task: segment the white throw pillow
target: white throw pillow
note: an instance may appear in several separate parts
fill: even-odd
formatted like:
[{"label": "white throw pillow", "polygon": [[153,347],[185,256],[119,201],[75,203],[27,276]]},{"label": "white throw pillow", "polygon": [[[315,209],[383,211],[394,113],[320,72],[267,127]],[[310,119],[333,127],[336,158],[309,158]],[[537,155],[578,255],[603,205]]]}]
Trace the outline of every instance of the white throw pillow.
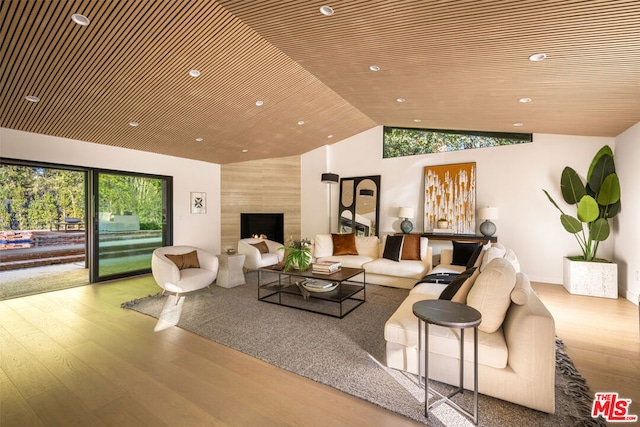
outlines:
[{"label": "white throw pillow", "polygon": [[467,296],[467,304],[480,312],[482,316],[482,321],[478,328],[481,331],[488,333],[493,333],[501,327],[511,302],[511,294],[516,282],[516,273],[510,262],[502,258],[495,258],[476,279]]},{"label": "white throw pillow", "polygon": [[519,262],[515,253],[512,249],[507,249],[507,250],[504,256],[504,259],[508,260],[513,266],[517,274],[521,271],[521,270]]},{"label": "white throw pillow", "polygon": [[497,258],[503,258],[506,253],[506,249],[503,245],[496,243],[487,249],[482,259],[482,263],[480,267],[481,273],[487,266],[491,261]]},{"label": "white throw pillow", "polygon": [[315,249],[314,250],[314,254],[315,258],[319,258],[331,256],[333,255],[333,240],[331,234],[320,234],[316,236],[314,244]]}]

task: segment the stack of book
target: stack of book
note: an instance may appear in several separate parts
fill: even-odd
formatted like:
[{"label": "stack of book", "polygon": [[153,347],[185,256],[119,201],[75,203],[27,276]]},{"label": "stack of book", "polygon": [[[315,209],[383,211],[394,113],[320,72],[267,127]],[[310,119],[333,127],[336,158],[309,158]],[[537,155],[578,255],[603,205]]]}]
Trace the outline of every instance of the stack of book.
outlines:
[{"label": "stack of book", "polygon": [[312,264],[312,269],[313,273],[318,274],[332,274],[341,270],[341,263],[333,261],[320,261]]}]

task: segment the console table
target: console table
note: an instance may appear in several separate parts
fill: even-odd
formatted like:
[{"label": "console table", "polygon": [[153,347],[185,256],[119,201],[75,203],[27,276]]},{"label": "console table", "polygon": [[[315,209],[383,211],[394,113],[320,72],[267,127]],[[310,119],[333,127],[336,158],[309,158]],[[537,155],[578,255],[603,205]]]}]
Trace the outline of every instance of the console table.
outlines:
[{"label": "console table", "polygon": [[432,233],[424,233],[420,236],[427,237],[433,241],[454,241],[480,242],[484,243],[489,242],[496,243],[498,239],[496,235],[489,237],[482,235],[456,234]]}]

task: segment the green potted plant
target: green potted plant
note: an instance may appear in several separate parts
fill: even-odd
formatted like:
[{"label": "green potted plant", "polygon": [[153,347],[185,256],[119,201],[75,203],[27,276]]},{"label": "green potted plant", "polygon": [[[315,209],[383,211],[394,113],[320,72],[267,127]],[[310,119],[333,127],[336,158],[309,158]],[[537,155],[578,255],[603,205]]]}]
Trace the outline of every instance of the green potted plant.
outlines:
[{"label": "green potted plant", "polygon": [[284,246],[285,254],[285,260],[284,271],[289,271],[292,267],[301,271],[305,271],[310,267],[312,259],[310,244],[311,246],[311,241],[305,238],[300,240],[295,240],[291,239],[289,243]]},{"label": "green potted plant", "polygon": [[[606,264],[612,264],[607,260],[596,257],[600,242],[604,241],[610,236],[610,228],[609,219],[618,214],[621,208],[620,198],[621,194],[619,179],[616,173],[613,152],[609,146],[604,146],[597,152],[589,167],[585,183],[575,170],[570,167],[565,167],[561,175],[560,187],[563,199],[568,204],[576,206],[576,216],[564,212],[547,191],[543,190],[552,204],[561,212],[560,221],[565,230],[574,235],[581,249],[581,255],[567,257],[565,263],[565,286],[571,292],[592,295],[591,291],[587,289],[593,286],[580,283],[575,285],[566,283],[570,278],[572,270],[568,272],[566,268],[572,268],[570,261]],[[612,289],[606,292],[610,295],[599,295],[605,296],[617,297],[617,269],[615,275],[615,296]],[[596,278],[597,273],[584,273],[586,277]],[[611,276],[611,273],[602,273],[606,276]],[[614,287],[610,283],[609,288]]]}]

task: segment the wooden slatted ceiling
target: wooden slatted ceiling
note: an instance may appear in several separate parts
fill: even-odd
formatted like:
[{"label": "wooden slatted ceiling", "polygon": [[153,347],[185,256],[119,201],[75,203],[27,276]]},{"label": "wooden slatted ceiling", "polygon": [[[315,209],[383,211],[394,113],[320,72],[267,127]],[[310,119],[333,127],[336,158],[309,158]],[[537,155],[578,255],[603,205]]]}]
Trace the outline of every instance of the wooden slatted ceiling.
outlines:
[{"label": "wooden slatted ceiling", "polygon": [[[50,0],[2,1],[0,123],[3,127],[219,163],[297,155],[378,125],[615,136],[640,120],[640,0],[504,0],[415,1],[411,0],[338,0],[326,3],[335,9],[334,17],[321,16],[318,4],[303,0],[218,0],[109,1],[93,0],[55,1]],[[69,17],[74,13],[83,13],[92,21],[88,27],[77,26]],[[527,60],[528,55],[544,51],[550,58],[537,64]],[[37,105],[23,100],[27,94],[41,97]],[[202,71],[196,79],[187,74],[191,68]],[[520,97],[533,98],[530,104],[518,103]],[[381,66],[380,72],[368,71],[371,64]],[[264,107],[255,107],[256,100],[264,100]],[[129,127],[130,120],[140,122],[138,127]]]}]

